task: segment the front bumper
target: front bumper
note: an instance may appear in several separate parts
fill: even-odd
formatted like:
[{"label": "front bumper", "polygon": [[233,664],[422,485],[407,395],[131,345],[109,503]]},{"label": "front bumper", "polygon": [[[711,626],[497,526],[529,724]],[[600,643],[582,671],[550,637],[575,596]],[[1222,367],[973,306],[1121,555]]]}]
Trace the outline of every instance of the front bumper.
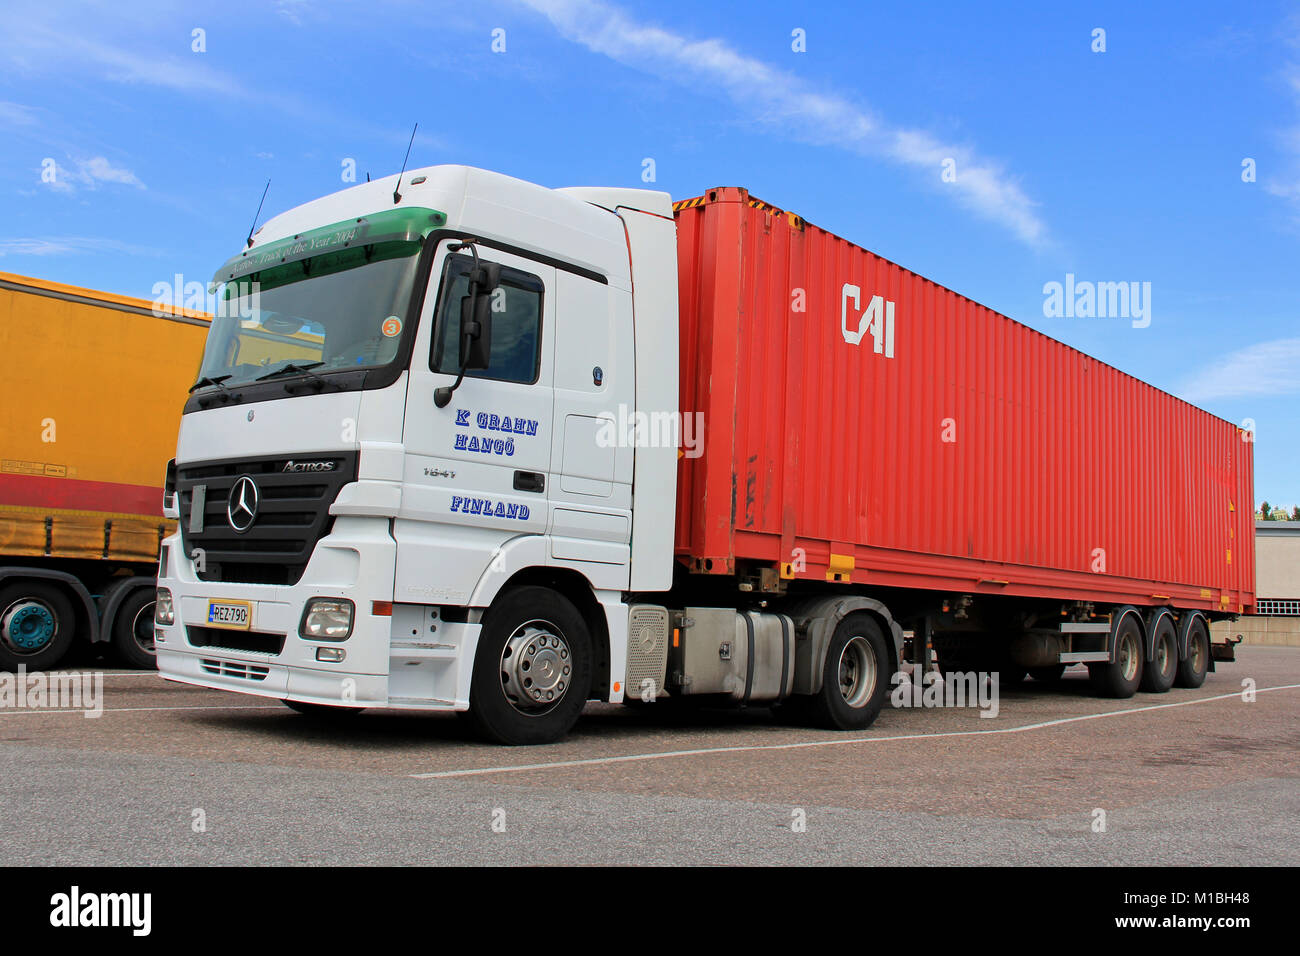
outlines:
[{"label": "front bumper", "polygon": [[[391,615],[373,613],[373,602],[392,600],[396,549],[385,518],[337,517],[331,534],[319,540],[300,582],[289,586],[209,582],[198,579],[192,558],[184,554],[179,533],[168,539],[168,564],[158,584],[171,590],[176,617],[173,625],[155,628],[158,669],[164,679],[270,698],[357,707],[413,706],[412,702],[390,702]],[[313,597],[340,597],[354,601],[353,633],[344,641],[313,641],[299,637],[298,628],[306,602]],[[241,601],[250,604],[249,630],[225,631],[208,627],[207,610],[209,600]],[[347,653],[340,663],[317,661],[318,648],[339,648]],[[227,637],[231,644],[267,643],[280,649],[256,650],[221,644]],[[426,709],[455,709],[452,702],[429,701],[416,705]]]}]

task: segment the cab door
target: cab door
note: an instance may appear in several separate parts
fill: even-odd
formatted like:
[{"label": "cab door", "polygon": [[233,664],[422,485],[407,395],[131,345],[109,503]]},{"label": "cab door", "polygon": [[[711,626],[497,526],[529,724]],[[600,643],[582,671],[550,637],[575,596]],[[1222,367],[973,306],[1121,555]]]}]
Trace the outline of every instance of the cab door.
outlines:
[{"label": "cab door", "polygon": [[479,244],[479,260],[501,265],[501,284],[493,293],[489,368],[469,371],[445,408],[435,406],[434,391],[454,383],[459,368],[460,308],[474,260],[468,249],[452,253],[444,242],[434,262],[422,325],[416,338],[409,381],[403,437],[405,453],[402,501],[394,533],[399,540],[395,600],[416,603],[465,602],[500,546],[520,535],[544,535],[548,525],[547,490],[551,483],[555,277],[554,267]]}]

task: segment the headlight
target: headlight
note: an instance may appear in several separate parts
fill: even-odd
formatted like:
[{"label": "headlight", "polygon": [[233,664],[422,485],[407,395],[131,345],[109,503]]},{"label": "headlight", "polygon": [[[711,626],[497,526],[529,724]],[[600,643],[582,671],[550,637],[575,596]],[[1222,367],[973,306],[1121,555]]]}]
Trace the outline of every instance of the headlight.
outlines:
[{"label": "headlight", "polygon": [[300,636],[304,639],[322,641],[343,641],[349,637],[352,629],[354,606],[350,600],[334,598],[313,598],[307,602],[299,629]]},{"label": "headlight", "polygon": [[155,615],[155,624],[161,626],[170,626],[174,624],[174,609],[172,595],[168,588],[158,588],[156,592]]}]

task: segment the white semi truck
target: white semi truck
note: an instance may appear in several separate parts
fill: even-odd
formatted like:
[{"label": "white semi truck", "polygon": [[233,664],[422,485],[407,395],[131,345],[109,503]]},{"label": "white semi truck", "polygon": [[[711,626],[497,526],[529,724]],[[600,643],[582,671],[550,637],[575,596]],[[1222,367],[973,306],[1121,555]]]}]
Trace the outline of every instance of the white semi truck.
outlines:
[{"label": "white semi truck", "polygon": [[[677,206],[716,209],[679,238],[674,205],[664,192],[609,188],[550,189],[465,166],[436,166],[350,188],[273,217],[215,277],[223,296],[181,424],[164,507],[179,526],[162,547],[154,636],[163,678],[274,698],[309,714],[343,714],[369,707],[468,712],[483,735],[504,743],[547,743],[568,732],[588,700],[666,705],[688,698],[786,705],[826,726],[854,730],[871,724],[906,658],[927,667],[931,646],[967,666],[1052,680],[1066,663],[1087,662],[1100,689],[1118,696],[1200,682],[1212,660],[1207,621],[1253,599],[1251,581],[1227,589],[1171,584],[984,560],[981,534],[961,530],[960,554],[885,542],[877,499],[895,475],[886,458],[860,453],[867,423],[880,417],[871,395],[843,383],[918,363],[899,386],[923,392],[936,380],[918,341],[929,315],[868,273],[861,248],[802,280],[821,325],[788,314],[791,291],[765,262],[789,266],[814,238],[800,219],[728,189]],[[843,501],[799,490],[835,466]],[[781,363],[824,354],[826,377]],[[773,322],[745,296],[771,285]],[[970,483],[989,473],[951,466],[945,480]],[[705,418],[703,435],[678,417],[684,407]],[[931,451],[898,445],[896,455],[918,459]],[[787,439],[806,448],[802,459],[782,450]],[[830,416],[850,415],[828,440]],[[991,312],[970,321],[1015,324]],[[906,656],[903,627],[918,636]],[[983,519],[979,506],[957,523]]]}]

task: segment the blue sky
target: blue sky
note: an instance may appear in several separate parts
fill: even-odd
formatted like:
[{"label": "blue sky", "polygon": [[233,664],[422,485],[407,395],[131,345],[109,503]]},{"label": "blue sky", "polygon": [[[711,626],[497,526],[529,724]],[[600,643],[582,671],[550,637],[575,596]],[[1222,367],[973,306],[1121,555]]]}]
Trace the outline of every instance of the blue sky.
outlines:
[{"label": "blue sky", "polygon": [[[681,3],[674,0],[495,0],[455,3],[378,0],[92,4],[48,0],[0,10],[0,270],[145,297],[176,273],[203,280],[242,244],[268,176],[265,217],[342,187],[343,160],[354,159],[361,179],[397,171],[413,122],[421,124],[409,164],[470,163],[549,185],[642,185],[643,159],[655,162],[655,185],[681,199],[717,185],[745,185],[752,193],[1232,421],[1257,423],[1256,499],[1291,505],[1300,496],[1300,4],[910,4],[801,9],[784,2]],[[1150,325],[1137,329],[1129,319],[1046,317],[1043,286],[1068,274],[1080,281],[1151,283]],[[41,180],[50,159],[58,170],[54,184]],[[495,29],[504,31],[504,53],[492,50]],[[1105,30],[1105,52],[1094,51],[1096,29]],[[1242,181],[1246,159],[1253,160],[1254,182]]]}]

